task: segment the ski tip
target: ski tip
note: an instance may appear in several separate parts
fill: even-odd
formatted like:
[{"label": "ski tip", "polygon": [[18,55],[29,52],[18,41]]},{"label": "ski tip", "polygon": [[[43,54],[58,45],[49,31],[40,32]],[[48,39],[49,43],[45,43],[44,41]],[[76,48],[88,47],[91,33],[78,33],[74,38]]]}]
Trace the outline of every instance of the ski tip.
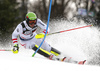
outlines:
[{"label": "ski tip", "polygon": [[86,60],[85,61],[84,59],[83,64],[85,64]]},{"label": "ski tip", "polygon": [[78,64],[84,65],[86,61],[85,59],[84,61],[80,61]]}]

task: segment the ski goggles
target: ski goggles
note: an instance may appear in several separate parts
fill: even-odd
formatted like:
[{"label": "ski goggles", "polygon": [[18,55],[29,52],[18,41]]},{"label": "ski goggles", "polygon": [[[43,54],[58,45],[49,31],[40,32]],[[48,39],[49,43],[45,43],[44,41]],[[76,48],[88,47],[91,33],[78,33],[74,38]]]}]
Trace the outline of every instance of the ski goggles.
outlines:
[{"label": "ski goggles", "polygon": [[30,20],[29,23],[30,25],[35,24],[36,24],[36,20]]}]

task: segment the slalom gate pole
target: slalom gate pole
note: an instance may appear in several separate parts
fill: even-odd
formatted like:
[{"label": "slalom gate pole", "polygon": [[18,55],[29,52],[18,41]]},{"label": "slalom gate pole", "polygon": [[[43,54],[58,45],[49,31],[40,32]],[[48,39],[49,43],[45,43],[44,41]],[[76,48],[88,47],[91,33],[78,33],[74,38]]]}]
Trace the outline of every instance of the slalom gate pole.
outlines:
[{"label": "slalom gate pole", "polygon": [[47,32],[48,30],[50,17],[51,9],[52,4],[52,0],[50,0],[49,11],[47,24],[45,35],[42,42],[41,43],[38,48],[34,53],[32,56],[33,58],[34,56],[42,45],[46,37]]},{"label": "slalom gate pole", "polygon": [[56,33],[61,33],[74,30],[84,28],[89,27],[94,25],[86,25],[88,26],[77,27],[79,28],[74,28],[66,30],[61,31],[48,34],[46,35],[58,34]]}]

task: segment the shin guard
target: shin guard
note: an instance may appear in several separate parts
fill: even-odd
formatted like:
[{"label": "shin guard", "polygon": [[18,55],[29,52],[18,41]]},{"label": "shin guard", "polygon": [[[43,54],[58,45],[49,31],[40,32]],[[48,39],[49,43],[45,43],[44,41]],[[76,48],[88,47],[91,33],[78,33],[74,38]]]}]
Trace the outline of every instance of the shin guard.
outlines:
[{"label": "shin guard", "polygon": [[60,55],[61,53],[61,52],[52,47],[50,52],[56,56]]},{"label": "shin guard", "polygon": [[[44,56],[45,57],[49,58],[50,56],[50,52],[47,51],[41,48],[36,52]],[[36,44],[32,49],[35,51],[39,48],[38,47]]]}]

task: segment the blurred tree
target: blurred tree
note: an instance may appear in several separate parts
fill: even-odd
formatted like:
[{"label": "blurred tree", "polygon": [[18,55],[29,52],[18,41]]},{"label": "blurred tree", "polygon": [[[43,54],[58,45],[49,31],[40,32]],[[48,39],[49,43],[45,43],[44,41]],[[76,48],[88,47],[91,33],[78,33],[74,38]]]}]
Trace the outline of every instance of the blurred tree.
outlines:
[{"label": "blurred tree", "polygon": [[27,10],[28,0],[21,0],[21,4],[20,11],[21,13],[20,14],[22,18],[22,20],[25,20],[25,16],[27,12]]},{"label": "blurred tree", "polygon": [[54,2],[52,6],[51,14],[51,18],[59,18],[57,17],[61,18],[66,16],[63,15],[65,15],[64,11],[66,8],[70,0],[66,0],[68,1],[66,3],[65,0],[58,1],[60,2],[59,4],[57,0],[54,0]]},{"label": "blurred tree", "polygon": [[10,28],[11,30],[16,22],[17,24],[19,20],[19,16],[18,3],[15,1],[17,0],[0,0],[0,32],[3,36],[6,32],[7,34],[10,30]]},{"label": "blurred tree", "polygon": [[[47,20],[49,8],[49,4],[50,0],[49,1],[45,0],[36,0],[35,2],[31,3],[30,4],[31,9],[30,7],[29,10],[30,11],[35,12],[38,16],[40,18],[43,20]],[[65,15],[64,11],[68,4],[70,0],[65,1],[67,0],[60,0],[62,1],[58,0],[52,0],[52,6],[51,15],[51,19],[58,18],[65,17]],[[58,4],[58,2],[59,2],[59,3]]]}]

